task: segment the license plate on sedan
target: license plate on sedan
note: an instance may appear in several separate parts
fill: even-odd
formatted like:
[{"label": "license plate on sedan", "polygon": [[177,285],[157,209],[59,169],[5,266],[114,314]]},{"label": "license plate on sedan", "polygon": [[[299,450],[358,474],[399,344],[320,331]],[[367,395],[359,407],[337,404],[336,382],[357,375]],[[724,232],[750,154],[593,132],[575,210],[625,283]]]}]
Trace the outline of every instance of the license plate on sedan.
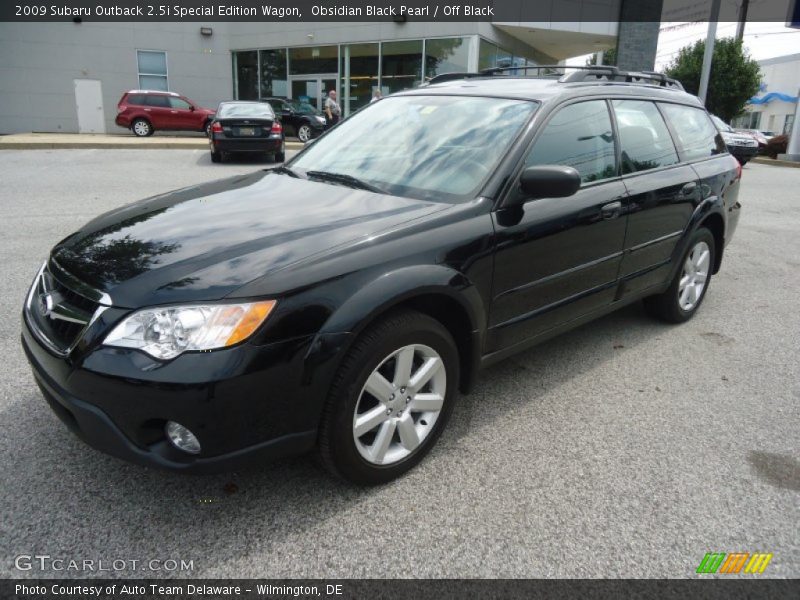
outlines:
[{"label": "license plate on sedan", "polygon": [[238,134],[244,136],[251,136],[255,135],[255,128],[251,127],[242,127],[238,128]]}]

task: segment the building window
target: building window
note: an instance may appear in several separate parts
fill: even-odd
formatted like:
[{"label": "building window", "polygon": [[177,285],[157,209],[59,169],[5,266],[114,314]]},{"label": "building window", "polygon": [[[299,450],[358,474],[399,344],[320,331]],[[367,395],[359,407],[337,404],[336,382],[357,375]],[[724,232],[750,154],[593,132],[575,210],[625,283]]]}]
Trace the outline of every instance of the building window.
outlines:
[{"label": "building window", "polygon": [[240,100],[254,100],[258,99],[258,51],[244,51],[234,53],[236,80],[235,78],[236,98]]},{"label": "building window", "polygon": [[166,52],[160,51],[137,51],[138,74],[139,86],[140,89],[165,91],[169,91],[167,71],[167,61]]},{"label": "building window", "polygon": [[425,43],[425,58],[424,63],[425,71],[424,75],[427,80],[439,74],[454,72],[466,72],[468,68],[469,38],[462,37],[457,38],[428,39]]},{"label": "building window", "polygon": [[355,111],[369,103],[379,84],[379,43],[363,43],[361,44],[352,44],[342,47],[343,61],[343,67],[342,71],[344,92],[342,99],[345,103],[345,109],[348,114]]},{"label": "building window", "polygon": [[497,59],[498,47],[495,45],[481,38],[479,44],[479,60],[478,69],[479,71],[497,66]]},{"label": "building window", "polygon": [[382,76],[381,80],[382,92],[385,95],[419,86],[422,81],[422,40],[387,42],[382,43]]},{"label": "building window", "polygon": [[289,65],[291,75],[326,74],[337,73],[338,65],[338,46],[334,45],[321,46],[294,48],[289,49],[290,58]]},{"label": "building window", "polygon": [[260,71],[261,75],[260,82],[260,98],[275,97],[288,98],[287,55],[285,47],[276,49],[259,50]]}]

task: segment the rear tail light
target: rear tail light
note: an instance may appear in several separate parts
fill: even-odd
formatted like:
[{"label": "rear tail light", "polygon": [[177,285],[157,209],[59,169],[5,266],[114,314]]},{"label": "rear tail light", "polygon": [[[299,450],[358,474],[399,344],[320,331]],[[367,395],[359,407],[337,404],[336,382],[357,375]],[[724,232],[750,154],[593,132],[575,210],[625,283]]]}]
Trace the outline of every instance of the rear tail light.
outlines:
[{"label": "rear tail light", "polygon": [[119,104],[117,108],[118,108],[118,113],[124,112],[127,108],[127,106],[123,104]]},{"label": "rear tail light", "polygon": [[283,129],[281,123],[278,121],[274,121],[272,125],[270,133],[274,135],[278,135],[281,134]]},{"label": "rear tail light", "polygon": [[211,131],[217,133],[222,133],[223,129],[220,123],[218,122],[214,122],[211,127]]}]

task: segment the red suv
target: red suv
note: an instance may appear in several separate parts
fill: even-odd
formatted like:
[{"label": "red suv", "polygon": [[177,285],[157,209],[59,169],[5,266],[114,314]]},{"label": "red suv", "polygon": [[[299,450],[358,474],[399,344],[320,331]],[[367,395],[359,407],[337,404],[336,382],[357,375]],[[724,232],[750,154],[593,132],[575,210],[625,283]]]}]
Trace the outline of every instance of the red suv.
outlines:
[{"label": "red suv", "polygon": [[137,136],[143,137],[152,135],[157,130],[207,131],[216,111],[201,107],[187,98],[173,92],[138,90],[132,90],[123,94],[118,104],[118,113],[115,121],[118,126],[128,128]]}]

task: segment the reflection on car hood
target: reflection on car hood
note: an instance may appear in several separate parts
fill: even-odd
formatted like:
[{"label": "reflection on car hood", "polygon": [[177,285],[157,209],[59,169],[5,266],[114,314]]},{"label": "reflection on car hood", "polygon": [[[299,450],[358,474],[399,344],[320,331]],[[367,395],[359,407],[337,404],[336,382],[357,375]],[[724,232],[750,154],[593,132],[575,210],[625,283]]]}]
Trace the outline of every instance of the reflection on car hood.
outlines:
[{"label": "reflection on car hood", "polygon": [[261,170],[253,174],[184,189],[141,201],[97,218],[58,245],[51,255],[63,268],[90,285],[110,295],[114,304],[131,308],[162,303],[221,299],[239,287],[268,273],[343,245],[360,241],[381,231],[444,209],[449,205],[380,194],[296,178]]}]

